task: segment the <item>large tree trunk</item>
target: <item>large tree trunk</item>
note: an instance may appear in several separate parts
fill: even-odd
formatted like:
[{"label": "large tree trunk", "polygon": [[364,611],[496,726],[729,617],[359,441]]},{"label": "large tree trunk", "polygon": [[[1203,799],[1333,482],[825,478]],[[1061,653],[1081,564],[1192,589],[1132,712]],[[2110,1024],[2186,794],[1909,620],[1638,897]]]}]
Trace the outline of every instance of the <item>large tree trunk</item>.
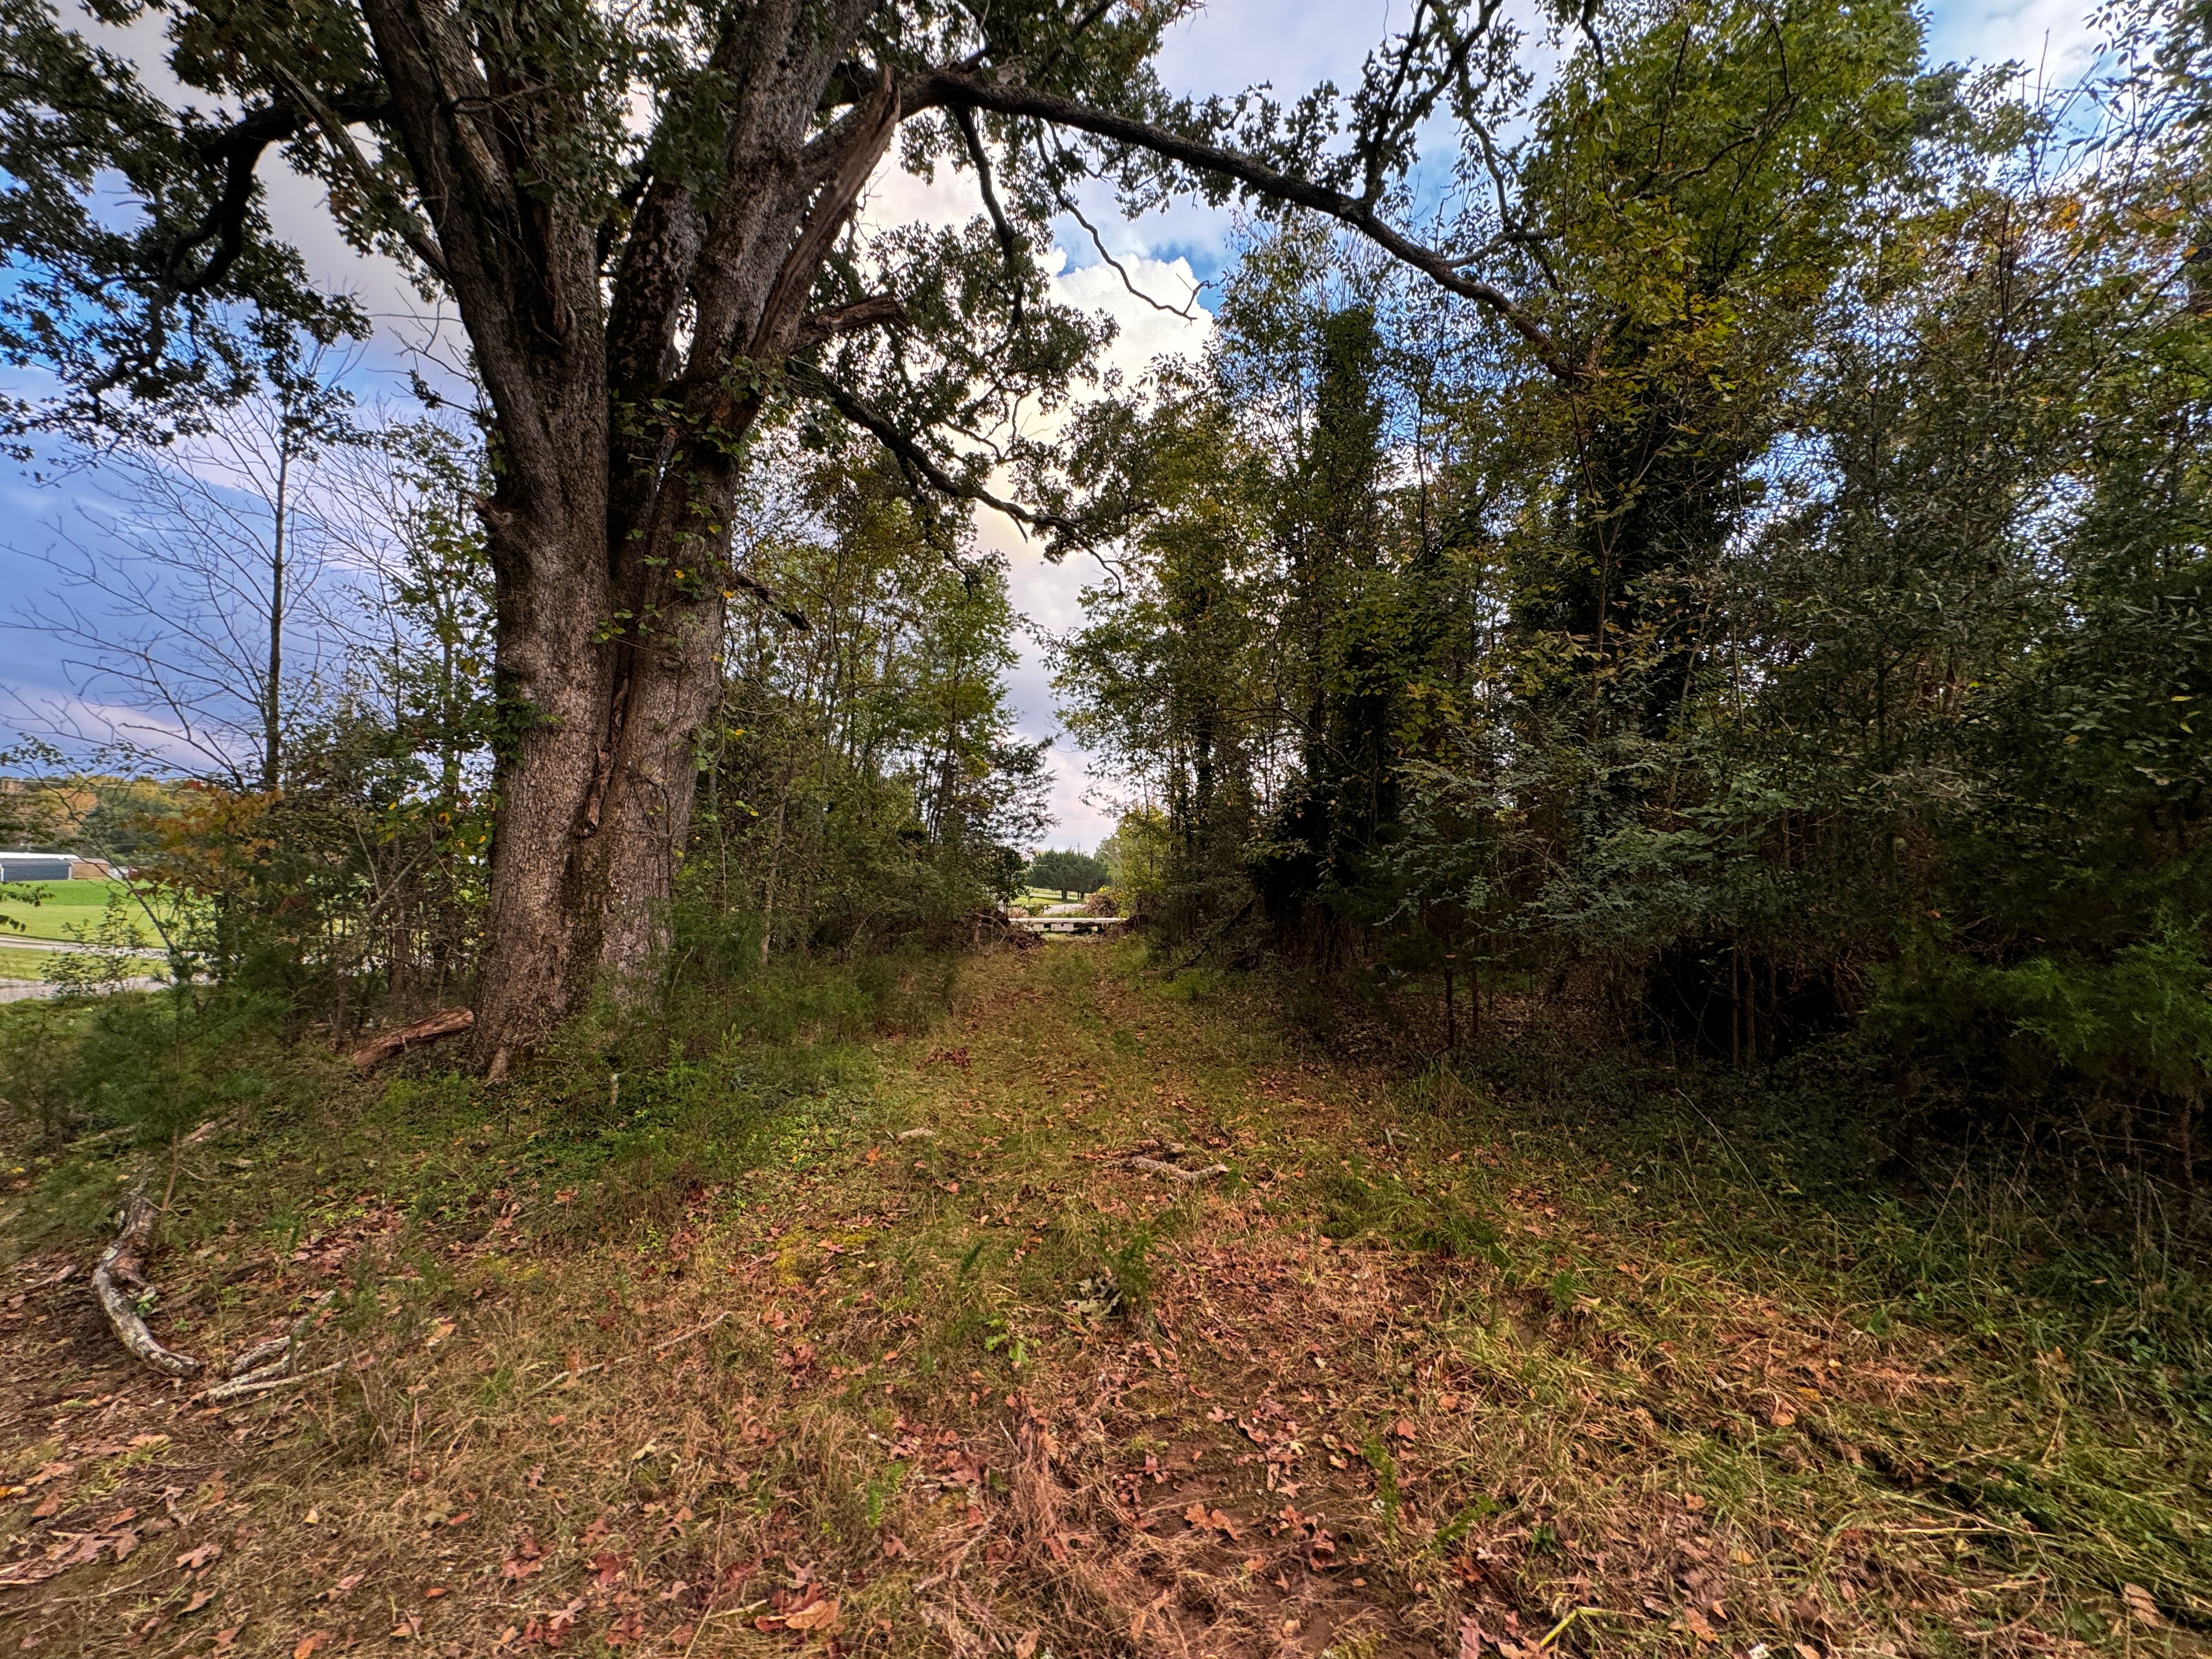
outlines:
[{"label": "large tree trunk", "polygon": [[608,301],[600,268],[600,228],[555,190],[520,183],[539,133],[559,94],[471,50],[457,15],[430,0],[363,0],[442,263],[499,422],[498,486],[484,510],[497,596],[497,683],[503,709],[489,911],[481,962],[474,1047],[479,1061],[497,1076],[603,983],[624,994],[647,983],[690,823],[696,733],[716,704],[728,569],[729,518],[745,441],[770,374],[797,343],[816,271],[896,127],[899,101],[888,79],[823,135],[811,131],[825,84],[872,0],[776,0],[736,14],[714,58],[730,84],[722,185],[703,206],[683,179],[653,179],[637,203]]}]

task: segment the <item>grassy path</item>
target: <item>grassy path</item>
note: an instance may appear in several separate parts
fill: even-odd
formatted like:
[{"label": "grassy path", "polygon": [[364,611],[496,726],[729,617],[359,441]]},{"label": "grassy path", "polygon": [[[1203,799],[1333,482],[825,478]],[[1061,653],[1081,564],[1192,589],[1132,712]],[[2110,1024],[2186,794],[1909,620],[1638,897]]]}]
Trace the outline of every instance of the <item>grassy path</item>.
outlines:
[{"label": "grassy path", "polygon": [[[2063,1354],[1868,1306],[1855,1243],[1807,1217],[1802,1252],[1737,1249],[1722,1196],[1705,1213],[1650,1200],[1595,1152],[1516,1145],[1510,1104],[1334,1064],[1299,1048],[1256,1001],[1178,999],[1118,945],[1060,945],[974,958],[945,1019],[876,1044],[866,1066],[746,1129],[745,1172],[669,1170],[611,1243],[588,1193],[532,1176],[547,1131],[452,1084],[387,1095],[374,1132],[325,1126],[319,1152],[221,1149],[268,1184],[156,1266],[178,1346],[229,1352],[336,1288],[308,1342],[328,1377],[222,1413],[121,1365],[63,1255],[18,1260],[0,1322],[0,1619],[52,1654],[506,1653],[1403,1656],[2197,1653],[2212,1604],[2205,1429],[2165,1404],[2098,1395]],[[1227,1172],[1191,1182],[1129,1164],[1131,1157]]]}]

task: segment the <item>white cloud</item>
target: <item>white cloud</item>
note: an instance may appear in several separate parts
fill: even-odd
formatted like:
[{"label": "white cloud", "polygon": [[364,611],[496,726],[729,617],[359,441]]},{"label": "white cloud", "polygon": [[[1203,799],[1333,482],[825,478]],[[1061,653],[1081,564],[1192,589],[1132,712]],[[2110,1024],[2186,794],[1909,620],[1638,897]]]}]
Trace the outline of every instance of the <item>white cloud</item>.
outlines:
[{"label": "white cloud", "polygon": [[[1053,280],[1053,296],[1060,302],[1109,314],[1121,329],[1105,355],[1105,362],[1133,380],[1163,354],[1192,355],[1202,349],[1212,327],[1212,317],[1199,305],[1189,319],[1162,312],[1130,294],[1117,272],[1101,264],[1066,271]],[[1087,773],[1088,759],[1056,726],[1049,678],[1040,642],[1034,636],[1021,641],[1021,659],[1008,679],[1021,730],[1032,738],[1054,736],[1052,805],[1057,822],[1054,842],[1091,848],[1113,830],[1115,814],[1087,798],[1097,791]],[[995,511],[985,510],[978,518],[979,540],[1006,557],[1012,601],[1038,634],[1062,633],[1081,621],[1080,590],[1100,574],[1093,560],[1076,552],[1055,564],[1044,558],[1042,543]],[[1191,292],[1195,280],[1186,259],[1167,262],[1140,256],[1122,260],[1132,283],[1147,295],[1178,302]]]},{"label": "white cloud", "polygon": [[1939,60],[1972,60],[1983,63],[2017,62],[2032,77],[2039,72],[2045,82],[2066,80],[2089,68],[2097,47],[2088,7],[2078,0],[1954,0],[1931,8],[1929,33],[1929,56]]}]

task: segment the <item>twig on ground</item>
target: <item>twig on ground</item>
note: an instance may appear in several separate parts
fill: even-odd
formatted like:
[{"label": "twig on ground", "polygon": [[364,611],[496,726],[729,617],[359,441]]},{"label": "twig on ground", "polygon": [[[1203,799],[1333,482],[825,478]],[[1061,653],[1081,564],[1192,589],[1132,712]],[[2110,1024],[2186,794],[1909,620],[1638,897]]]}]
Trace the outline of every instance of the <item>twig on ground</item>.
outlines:
[{"label": "twig on ground", "polygon": [[654,1346],[650,1352],[658,1354],[692,1339],[704,1334],[731,1317],[728,1310],[724,1310],[703,1324],[670,1338]]},{"label": "twig on ground", "polygon": [[120,1229],[91,1274],[94,1291],[111,1325],[125,1350],[142,1363],[170,1376],[186,1377],[197,1375],[205,1365],[202,1359],[167,1349],[148,1329],[131,1291],[143,1293],[151,1289],[140,1273],[159,1213],[141,1187],[134,1188],[124,1205]]}]

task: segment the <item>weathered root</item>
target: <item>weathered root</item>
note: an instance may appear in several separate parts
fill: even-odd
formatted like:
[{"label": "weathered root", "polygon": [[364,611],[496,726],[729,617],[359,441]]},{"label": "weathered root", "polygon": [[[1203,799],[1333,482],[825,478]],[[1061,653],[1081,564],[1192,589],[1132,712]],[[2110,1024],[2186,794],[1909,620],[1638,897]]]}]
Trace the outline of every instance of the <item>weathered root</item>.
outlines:
[{"label": "weathered root", "polygon": [[140,1272],[159,1213],[142,1188],[133,1190],[125,1205],[120,1231],[101,1257],[91,1277],[95,1295],[124,1348],[143,1364],[172,1376],[188,1377],[198,1374],[205,1364],[201,1359],[167,1349],[149,1330],[139,1311],[136,1294],[150,1289]]},{"label": "weathered root", "polygon": [[[207,1361],[167,1348],[149,1330],[138,1310],[138,1297],[152,1288],[143,1276],[142,1266],[160,1212],[141,1188],[134,1189],[123,1208],[121,1229],[93,1271],[92,1282],[98,1300],[124,1348],[143,1364],[179,1379],[196,1376],[207,1369]],[[237,1356],[224,1369],[228,1380],[203,1390],[201,1401],[219,1403],[331,1372],[336,1364],[307,1373],[293,1373],[301,1338],[316,1310],[329,1301],[336,1291],[325,1291],[286,1334],[263,1342]]]},{"label": "weathered root", "polygon": [[475,1020],[471,1009],[454,1008],[438,1012],[410,1024],[375,1036],[352,1052],[349,1062],[357,1069],[367,1070],[407,1049],[470,1030]]}]

